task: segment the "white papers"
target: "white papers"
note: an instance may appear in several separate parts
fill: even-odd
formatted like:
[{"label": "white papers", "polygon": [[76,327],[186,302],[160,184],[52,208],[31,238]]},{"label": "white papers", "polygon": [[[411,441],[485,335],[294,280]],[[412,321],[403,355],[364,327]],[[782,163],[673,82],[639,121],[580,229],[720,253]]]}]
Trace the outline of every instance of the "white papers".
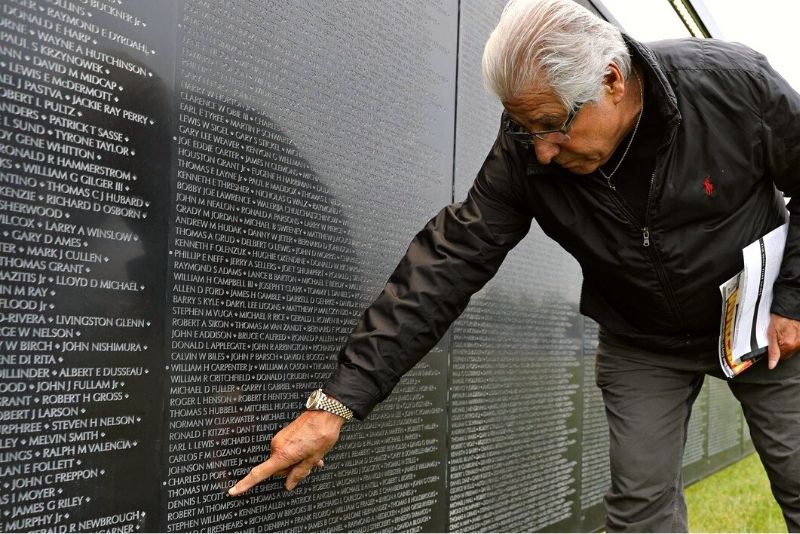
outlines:
[{"label": "white papers", "polygon": [[770,308],[772,301],[772,288],[780,270],[788,229],[788,223],[777,228],[743,249],[744,270],[720,286],[723,299],[719,349],[720,363],[727,377],[735,376],[753,364],[756,357],[763,354],[768,344],[767,333],[770,317]]},{"label": "white papers", "polygon": [[789,224],[785,224],[766,235],[761,239],[743,249],[744,267],[741,287],[746,291],[742,296],[738,323],[749,327],[736,330],[733,345],[734,355],[748,353],[767,346],[767,329],[770,318],[769,308],[772,301],[772,287],[780,269]]}]

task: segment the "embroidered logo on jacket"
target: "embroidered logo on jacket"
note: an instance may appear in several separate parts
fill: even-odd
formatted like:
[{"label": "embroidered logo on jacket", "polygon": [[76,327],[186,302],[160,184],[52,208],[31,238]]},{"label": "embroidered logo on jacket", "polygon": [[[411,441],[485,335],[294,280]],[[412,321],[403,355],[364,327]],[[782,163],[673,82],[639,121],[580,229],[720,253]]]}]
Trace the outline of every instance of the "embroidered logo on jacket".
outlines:
[{"label": "embroidered logo on jacket", "polygon": [[714,195],[714,191],[715,187],[713,183],[710,178],[710,174],[709,176],[706,176],[703,185],[705,193],[708,197],[713,197]]}]

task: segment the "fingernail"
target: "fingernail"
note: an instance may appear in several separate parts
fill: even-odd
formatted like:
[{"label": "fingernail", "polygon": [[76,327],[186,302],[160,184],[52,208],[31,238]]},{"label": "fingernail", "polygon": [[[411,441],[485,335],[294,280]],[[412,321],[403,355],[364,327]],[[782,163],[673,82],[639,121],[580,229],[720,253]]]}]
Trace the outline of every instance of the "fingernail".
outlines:
[{"label": "fingernail", "polygon": [[229,496],[236,496],[237,494],[236,490],[235,492],[235,487],[231,487],[227,492]]}]

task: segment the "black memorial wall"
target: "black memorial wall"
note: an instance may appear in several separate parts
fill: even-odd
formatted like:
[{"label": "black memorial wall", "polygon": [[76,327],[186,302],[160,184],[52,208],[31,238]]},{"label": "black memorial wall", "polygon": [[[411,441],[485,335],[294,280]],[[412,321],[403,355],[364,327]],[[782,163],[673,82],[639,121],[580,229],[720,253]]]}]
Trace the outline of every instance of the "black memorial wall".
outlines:
[{"label": "black memorial wall", "polygon": [[[496,132],[499,108],[481,87],[479,61],[483,43],[500,13],[502,2],[243,2],[130,0],[3,0],[0,22],[0,531],[303,531],[588,530],[602,526],[601,497],[608,480],[602,407],[591,374],[597,326],[577,314],[580,269],[536,228],[443,339],[365,422],[348,425],[324,468],[289,495],[273,480],[243,498],[229,499],[224,491],[267,453],[270,436],[295,416],[304,399],[333,369],[335,354],[365,305],[376,295],[412,236],[440,207],[463,196]],[[721,383],[710,383],[698,401],[687,438],[686,475],[694,480],[750,451],[745,425]]]}]

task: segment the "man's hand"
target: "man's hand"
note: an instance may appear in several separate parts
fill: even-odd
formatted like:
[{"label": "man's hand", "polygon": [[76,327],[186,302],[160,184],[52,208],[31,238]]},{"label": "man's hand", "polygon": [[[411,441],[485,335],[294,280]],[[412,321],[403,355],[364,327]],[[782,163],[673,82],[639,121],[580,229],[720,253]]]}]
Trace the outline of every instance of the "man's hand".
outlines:
[{"label": "man's hand", "polygon": [[771,314],[770,324],[768,328],[768,368],[773,369],[777,366],[779,361],[791,357],[796,351],[800,350],[800,321],[791,319],[775,314]]},{"label": "man's hand", "polygon": [[232,496],[240,495],[259,483],[272,476],[288,476],[284,487],[291,492],[311,471],[313,467],[323,467],[323,457],[336,442],[345,419],[335,414],[319,410],[309,410],[304,412],[274,436],[271,442],[270,457],[264,462],[256,466],[227,493]]}]

